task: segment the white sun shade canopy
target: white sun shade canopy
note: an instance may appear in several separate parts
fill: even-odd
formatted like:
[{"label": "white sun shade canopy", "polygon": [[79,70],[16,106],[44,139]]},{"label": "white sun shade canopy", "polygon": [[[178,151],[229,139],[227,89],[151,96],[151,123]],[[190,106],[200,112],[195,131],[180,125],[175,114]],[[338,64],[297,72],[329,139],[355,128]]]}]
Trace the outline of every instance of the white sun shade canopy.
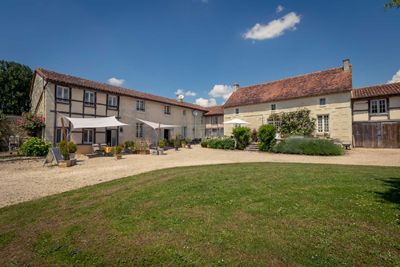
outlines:
[{"label": "white sun shade canopy", "polygon": [[239,119],[235,118],[237,119],[234,119],[224,122],[224,124],[247,124],[249,123],[243,120]]},{"label": "white sun shade canopy", "polygon": [[158,128],[162,129],[163,128],[178,128],[183,126],[177,125],[170,125],[164,124],[153,122],[148,121],[140,119],[136,119],[139,121],[144,123],[154,129],[158,129]]},{"label": "white sun shade canopy", "polygon": [[72,126],[75,129],[90,128],[100,128],[109,127],[126,126],[128,125],[117,120],[115,116],[108,117],[94,118],[72,118],[64,116],[62,117],[64,118],[71,122]]}]

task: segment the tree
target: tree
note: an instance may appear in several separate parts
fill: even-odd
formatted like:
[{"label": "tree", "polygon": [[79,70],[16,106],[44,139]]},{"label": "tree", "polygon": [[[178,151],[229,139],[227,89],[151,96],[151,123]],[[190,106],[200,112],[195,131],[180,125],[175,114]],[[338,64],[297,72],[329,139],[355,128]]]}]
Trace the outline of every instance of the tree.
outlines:
[{"label": "tree", "polygon": [[400,8],[400,0],[390,0],[385,4],[385,8]]},{"label": "tree", "polygon": [[33,74],[32,70],[27,66],[17,63],[8,61],[0,60],[0,110],[5,114],[13,114],[18,115],[25,111],[29,111],[30,105],[30,99],[29,94],[31,82]]}]

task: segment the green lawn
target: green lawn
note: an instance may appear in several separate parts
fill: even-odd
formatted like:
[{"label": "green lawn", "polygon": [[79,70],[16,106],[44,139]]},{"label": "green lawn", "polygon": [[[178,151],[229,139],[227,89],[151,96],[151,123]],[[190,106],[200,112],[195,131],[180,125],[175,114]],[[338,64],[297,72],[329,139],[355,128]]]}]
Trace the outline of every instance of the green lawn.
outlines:
[{"label": "green lawn", "polygon": [[301,164],[253,163],[176,168],[157,171],[113,181],[0,209],[0,266],[30,265],[34,266],[53,265],[95,266],[124,265],[158,266],[197,265],[276,265],[334,266],[343,265],[400,266],[400,168]]}]

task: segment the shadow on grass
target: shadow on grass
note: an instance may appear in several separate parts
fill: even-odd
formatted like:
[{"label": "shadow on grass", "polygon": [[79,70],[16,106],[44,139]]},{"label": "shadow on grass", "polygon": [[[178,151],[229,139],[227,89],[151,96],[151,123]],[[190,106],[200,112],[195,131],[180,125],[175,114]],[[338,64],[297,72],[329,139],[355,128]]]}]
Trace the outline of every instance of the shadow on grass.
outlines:
[{"label": "shadow on grass", "polygon": [[[400,178],[388,178],[390,179],[386,179],[382,180],[387,189],[383,192],[375,192],[383,201],[390,202],[396,204],[396,208],[400,211]],[[398,214],[396,220],[399,225],[400,223],[400,214]]]}]

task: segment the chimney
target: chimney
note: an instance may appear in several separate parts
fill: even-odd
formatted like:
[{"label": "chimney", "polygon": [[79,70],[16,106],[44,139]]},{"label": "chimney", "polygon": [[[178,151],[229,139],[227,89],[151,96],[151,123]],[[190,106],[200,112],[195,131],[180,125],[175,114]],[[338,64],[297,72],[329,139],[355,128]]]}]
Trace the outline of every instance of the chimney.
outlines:
[{"label": "chimney", "polygon": [[351,68],[350,61],[349,59],[343,59],[343,70],[346,71],[350,71]]},{"label": "chimney", "polygon": [[239,83],[234,83],[233,86],[233,90],[234,92],[239,89],[240,86]]},{"label": "chimney", "polygon": [[177,94],[176,96],[176,100],[179,102],[183,102],[184,98],[184,95],[180,94]]}]

